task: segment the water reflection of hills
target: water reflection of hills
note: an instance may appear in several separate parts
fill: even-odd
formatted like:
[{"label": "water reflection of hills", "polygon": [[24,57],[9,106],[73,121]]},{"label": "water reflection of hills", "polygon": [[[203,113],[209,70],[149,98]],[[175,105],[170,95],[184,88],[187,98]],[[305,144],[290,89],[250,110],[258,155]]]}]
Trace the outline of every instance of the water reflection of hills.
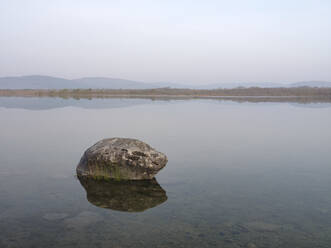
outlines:
[{"label": "water reflection of hills", "polygon": [[331,99],[292,98],[262,97],[245,97],[201,98],[192,98],[186,97],[182,98],[178,97],[145,97],[136,98],[132,97],[120,98],[91,98],[93,99],[83,98],[78,99],[70,98],[48,97],[0,97],[0,107],[33,110],[41,110],[54,109],[68,107],[75,107],[87,109],[105,109],[127,107],[146,104],[152,104],[156,102],[159,104],[169,102],[176,102],[176,100],[203,100],[214,101],[220,103],[225,103],[225,102],[234,104],[237,103],[259,103],[290,104],[297,107],[310,108],[326,108],[331,107]]},{"label": "water reflection of hills", "polygon": [[133,181],[109,181],[97,180],[85,177],[78,177],[79,181],[85,189],[87,194],[87,200],[94,205],[98,207],[127,212],[141,212],[161,204],[167,200],[166,192],[161,187],[155,179],[151,180]]},{"label": "water reflection of hills", "polygon": [[28,97],[0,97],[0,107],[8,108],[12,108],[32,110],[43,110],[60,108],[69,107],[76,107],[88,109],[101,109],[116,108],[127,107],[137,105],[153,103],[151,99],[135,99],[111,98],[105,99],[107,98],[79,99],[75,99],[71,98],[69,99],[50,97]]}]

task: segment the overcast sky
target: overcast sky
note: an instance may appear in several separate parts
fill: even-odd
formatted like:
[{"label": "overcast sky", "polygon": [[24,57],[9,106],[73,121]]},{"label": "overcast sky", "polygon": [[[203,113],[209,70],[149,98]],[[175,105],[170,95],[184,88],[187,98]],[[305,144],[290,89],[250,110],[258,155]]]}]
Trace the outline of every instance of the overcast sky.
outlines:
[{"label": "overcast sky", "polygon": [[10,76],[36,74],[73,78],[89,76],[104,76],[152,82],[164,81],[182,83],[198,84],[244,82],[291,82],[309,80],[322,80],[331,81],[331,0],[209,0],[116,0],[0,0],[0,76]]}]

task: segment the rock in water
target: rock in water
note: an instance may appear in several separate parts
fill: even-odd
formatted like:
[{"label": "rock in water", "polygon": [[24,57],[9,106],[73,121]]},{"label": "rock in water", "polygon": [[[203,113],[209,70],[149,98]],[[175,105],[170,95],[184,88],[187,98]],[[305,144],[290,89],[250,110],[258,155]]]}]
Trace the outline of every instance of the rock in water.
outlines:
[{"label": "rock in water", "polygon": [[166,155],[157,151],[144,142],[135,139],[121,138],[111,138],[102,140],[86,150],[79,163],[76,170],[78,176],[90,176],[94,178],[110,178],[118,180],[136,180],[151,179],[165,166],[168,161]]}]

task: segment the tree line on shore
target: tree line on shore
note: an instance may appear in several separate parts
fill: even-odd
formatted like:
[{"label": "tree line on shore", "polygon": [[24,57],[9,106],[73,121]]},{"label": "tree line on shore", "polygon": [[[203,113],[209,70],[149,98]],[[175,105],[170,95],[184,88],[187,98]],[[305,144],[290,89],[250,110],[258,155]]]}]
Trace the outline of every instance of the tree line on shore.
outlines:
[{"label": "tree line on shore", "polygon": [[284,88],[266,88],[252,87],[250,88],[217,89],[208,90],[206,89],[185,89],[167,88],[145,89],[81,89],[41,90],[29,89],[7,90],[6,89],[0,90],[0,96],[36,96],[41,97],[45,96],[52,97],[101,97],[124,96],[149,96],[192,97],[308,97],[331,98],[331,88],[318,88],[306,87]]}]

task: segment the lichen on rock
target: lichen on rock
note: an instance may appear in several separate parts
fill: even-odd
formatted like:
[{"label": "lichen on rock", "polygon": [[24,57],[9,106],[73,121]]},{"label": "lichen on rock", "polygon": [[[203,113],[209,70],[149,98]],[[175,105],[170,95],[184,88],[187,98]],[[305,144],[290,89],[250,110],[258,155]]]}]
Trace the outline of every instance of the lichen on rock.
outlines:
[{"label": "lichen on rock", "polygon": [[98,180],[100,178],[105,179],[109,178],[117,180],[138,180],[151,179],[165,166],[168,161],[166,155],[157,151],[144,142],[135,139],[123,138],[111,138],[102,140],[86,150],[79,163],[76,170],[78,176],[88,176]]}]

